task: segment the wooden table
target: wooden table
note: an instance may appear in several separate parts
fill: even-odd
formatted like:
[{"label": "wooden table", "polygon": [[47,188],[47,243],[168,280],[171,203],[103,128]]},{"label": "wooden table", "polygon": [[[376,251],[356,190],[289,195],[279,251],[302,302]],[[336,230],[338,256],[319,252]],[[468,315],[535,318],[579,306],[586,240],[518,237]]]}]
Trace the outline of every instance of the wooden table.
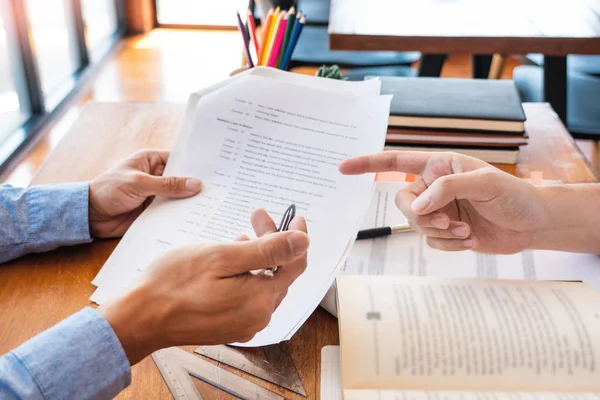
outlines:
[{"label": "wooden table", "polygon": [[462,53],[479,54],[514,54],[541,53],[545,55],[545,99],[551,103],[564,122],[566,117],[566,54],[600,54],[600,0],[440,0],[336,0],[332,0],[329,25],[330,49],[335,50],[374,50],[419,51],[430,54]]},{"label": "wooden table", "polygon": [[[28,256],[0,266],[0,355],[8,351],[87,305],[94,288],[90,283],[117,244],[117,240],[104,240],[85,245],[61,249],[48,253]],[[117,161],[142,148],[170,148],[178,131],[184,108],[180,105],[116,103],[110,104],[89,103],[78,120],[53,153],[32,183],[39,184],[88,180],[106,170]],[[547,104],[525,104],[531,143],[522,149],[518,166],[500,166],[504,171],[528,178],[531,171],[542,171],[545,179],[561,180],[565,182],[594,182],[595,178],[587,163],[558,119]],[[337,321],[322,309],[318,309],[289,343],[289,349],[310,399],[319,398],[320,350],[324,345],[338,344]],[[118,397],[126,399],[144,399],[169,398],[169,392],[151,359],[148,358],[133,368],[133,384]],[[230,399],[228,395],[198,381],[197,385],[207,399]],[[304,398],[249,376],[249,379],[291,399]]]}]

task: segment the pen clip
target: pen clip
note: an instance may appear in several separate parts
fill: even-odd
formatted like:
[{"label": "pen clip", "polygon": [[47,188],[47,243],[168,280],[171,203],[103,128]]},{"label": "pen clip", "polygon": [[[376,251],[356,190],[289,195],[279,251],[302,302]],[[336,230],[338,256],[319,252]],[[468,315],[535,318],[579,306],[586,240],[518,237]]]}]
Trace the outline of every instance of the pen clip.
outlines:
[{"label": "pen clip", "polygon": [[291,204],[284,213],[280,224],[278,228],[278,232],[280,232],[287,231],[291,222],[295,216],[296,212],[296,208],[295,204]]},{"label": "pen clip", "polygon": [[[291,222],[294,218],[296,214],[296,208],[295,204],[291,204],[286,210],[283,215],[281,222],[278,228],[278,232],[287,231]],[[267,276],[273,277],[279,266],[272,267],[274,268],[264,270],[263,274]]]}]

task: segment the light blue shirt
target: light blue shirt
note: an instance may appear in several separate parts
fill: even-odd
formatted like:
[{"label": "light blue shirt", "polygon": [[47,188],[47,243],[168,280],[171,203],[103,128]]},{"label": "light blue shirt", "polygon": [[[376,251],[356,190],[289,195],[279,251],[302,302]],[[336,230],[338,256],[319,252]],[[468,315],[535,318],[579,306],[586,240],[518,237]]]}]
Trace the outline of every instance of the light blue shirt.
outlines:
[{"label": "light blue shirt", "polygon": [[[125,353],[114,331],[102,315],[92,308],[87,307],[48,330],[43,332],[14,350],[0,357],[0,399],[102,399],[114,397],[131,383],[131,368]],[[0,185],[0,264],[27,253],[47,251],[62,246],[91,242],[88,223],[88,201],[89,185],[85,183],[37,186],[27,189],[21,189]]]}]

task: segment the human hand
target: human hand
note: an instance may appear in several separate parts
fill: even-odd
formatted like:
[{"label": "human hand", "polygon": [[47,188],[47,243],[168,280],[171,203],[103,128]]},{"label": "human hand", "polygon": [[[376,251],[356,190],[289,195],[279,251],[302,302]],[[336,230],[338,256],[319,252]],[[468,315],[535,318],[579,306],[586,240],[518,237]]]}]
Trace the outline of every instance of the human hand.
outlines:
[{"label": "human hand", "polygon": [[396,204],[408,219],[412,227],[426,236],[428,244],[434,248],[449,251],[473,249],[481,252],[510,254],[529,248],[536,230],[543,226],[545,208],[537,189],[529,183],[508,174],[480,160],[451,152],[441,153],[387,151],[382,153],[345,160],[338,169],[344,174],[359,174],[371,172],[398,171],[420,175],[420,178],[399,192],[396,197]]},{"label": "human hand", "polygon": [[[132,365],[160,348],[184,344],[207,345],[248,341],[269,323],[272,314],[286,295],[289,287],[305,269],[309,240],[306,231],[306,223],[302,217],[295,218],[290,225],[290,231],[271,234],[274,223],[263,210],[258,210],[252,214],[252,224],[259,238],[254,240],[242,236],[237,243],[201,245],[193,244],[172,249],[153,262],[137,285],[122,297],[109,302],[99,308],[118,336]],[[254,275],[250,271],[276,266],[280,266],[275,276]]]},{"label": "human hand", "polygon": [[161,177],[169,156],[169,151],[154,150],[141,150],[124,160],[108,171],[91,181],[89,192],[89,224],[91,236],[99,238],[121,237],[133,222],[150,203],[154,196],[164,196],[174,198],[183,198],[192,196],[200,192],[202,185],[202,181],[191,178],[169,177]]}]

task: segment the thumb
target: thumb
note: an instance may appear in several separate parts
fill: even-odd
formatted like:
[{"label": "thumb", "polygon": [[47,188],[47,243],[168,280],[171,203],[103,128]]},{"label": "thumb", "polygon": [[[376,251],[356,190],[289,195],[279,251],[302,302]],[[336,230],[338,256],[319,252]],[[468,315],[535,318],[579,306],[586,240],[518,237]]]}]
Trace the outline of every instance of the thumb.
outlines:
[{"label": "thumb", "polygon": [[238,275],[259,269],[270,268],[288,263],[303,256],[307,251],[309,244],[309,239],[306,233],[299,231],[287,231],[266,235],[258,239],[228,244],[227,246],[224,266],[220,271],[223,277]]},{"label": "thumb", "polygon": [[419,215],[424,215],[439,210],[453,201],[462,199],[476,201],[485,201],[490,200],[496,196],[499,192],[498,172],[490,169],[485,168],[463,173],[443,176],[437,179],[422,193],[414,200],[411,207],[413,212]]},{"label": "thumb", "polygon": [[197,179],[191,178],[171,177],[144,175],[144,178],[140,180],[139,186],[137,189],[146,196],[162,196],[174,198],[180,198],[189,197],[198,193],[202,188],[202,182]]}]

